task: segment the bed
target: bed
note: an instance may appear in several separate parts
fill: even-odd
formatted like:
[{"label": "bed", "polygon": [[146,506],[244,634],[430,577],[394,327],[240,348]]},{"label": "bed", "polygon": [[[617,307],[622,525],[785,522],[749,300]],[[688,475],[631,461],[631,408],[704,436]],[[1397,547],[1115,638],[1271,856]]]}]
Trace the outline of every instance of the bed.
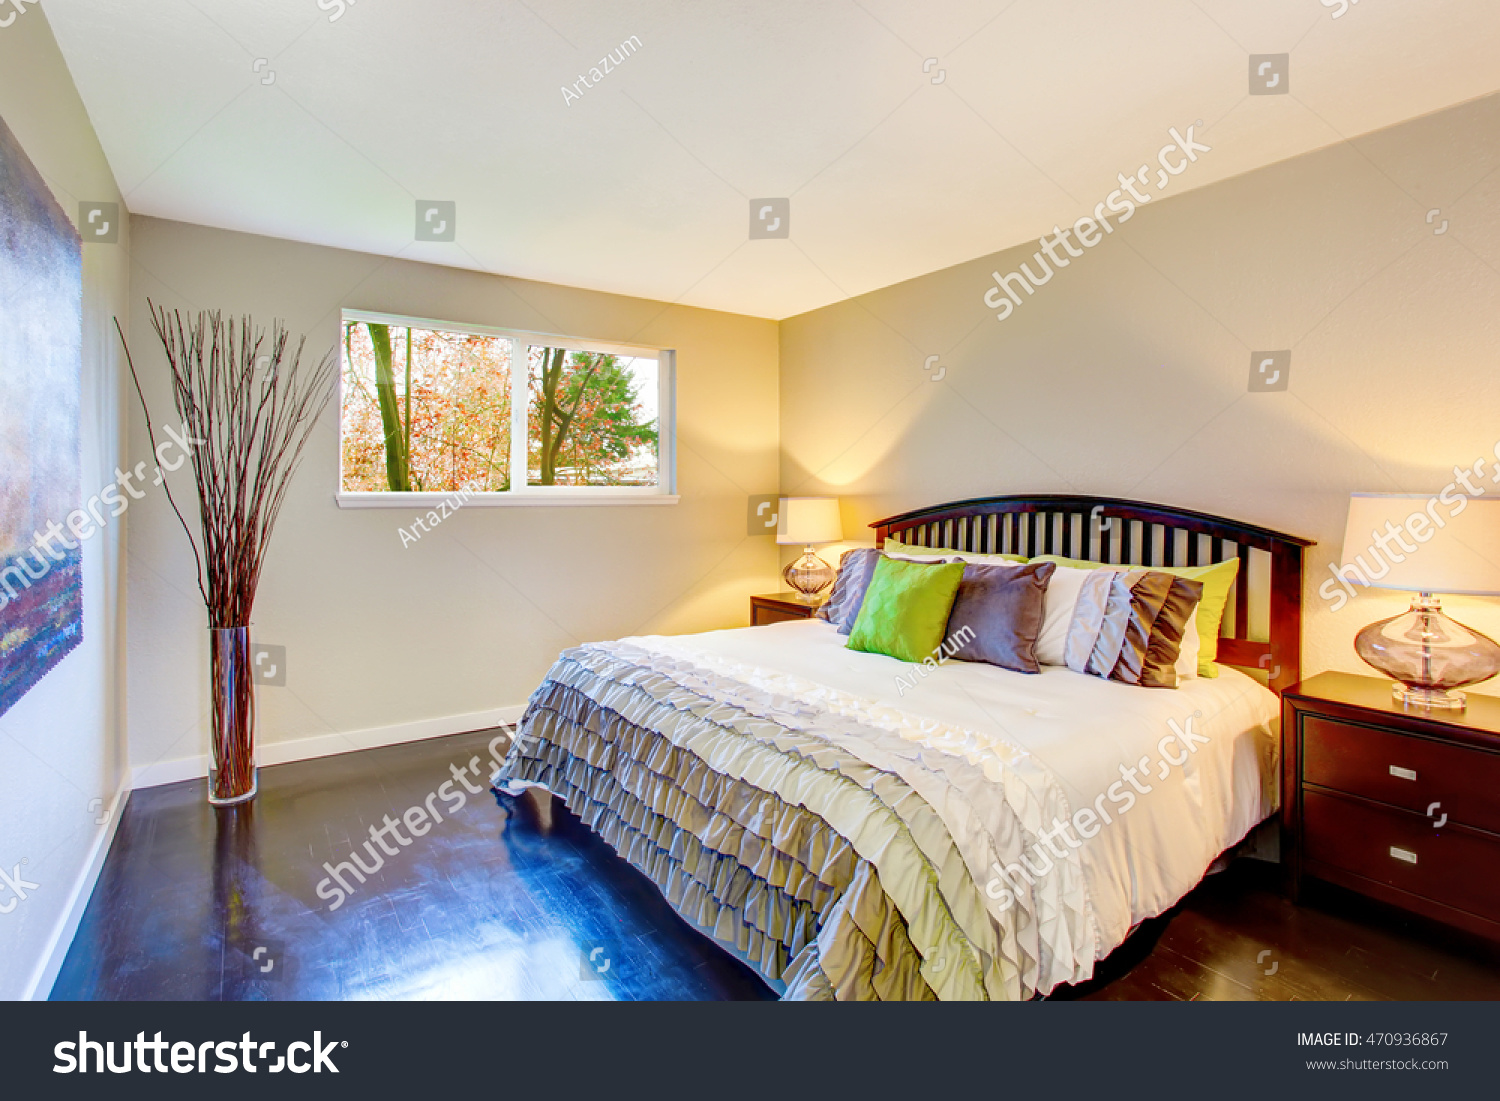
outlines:
[{"label": "bed", "polygon": [[1246,524],[1163,506],[1101,497],[993,497],[934,506],[871,524],[877,538],[978,553],[1056,554],[1118,564],[1169,566],[1241,560],[1219,644],[1220,676],[1188,680],[1172,690],[1141,688],[1050,666],[1030,675],[958,660],[921,669],[884,655],[851,651],[831,624],[814,619],[677,637],[640,637],[577,647],[563,653],[532,698],[497,782],[512,793],[528,787],[550,791],[655,884],[687,922],[745,961],[785,998],[827,1000],[1027,999],[1082,980],[1142,922],[1170,908],[1276,807],[1278,692],[1298,680],[1303,540]]}]

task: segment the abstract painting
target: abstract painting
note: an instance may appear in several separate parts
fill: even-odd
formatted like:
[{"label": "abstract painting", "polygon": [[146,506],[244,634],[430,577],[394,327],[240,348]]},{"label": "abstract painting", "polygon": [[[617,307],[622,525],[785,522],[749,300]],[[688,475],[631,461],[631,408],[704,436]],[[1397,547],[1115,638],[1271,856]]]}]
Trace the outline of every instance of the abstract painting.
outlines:
[{"label": "abstract painting", "polygon": [[4,121],[0,119],[0,716],[6,712],[83,639],[82,547],[62,526],[80,500],[80,417],[82,341],[82,274],[80,237]]}]

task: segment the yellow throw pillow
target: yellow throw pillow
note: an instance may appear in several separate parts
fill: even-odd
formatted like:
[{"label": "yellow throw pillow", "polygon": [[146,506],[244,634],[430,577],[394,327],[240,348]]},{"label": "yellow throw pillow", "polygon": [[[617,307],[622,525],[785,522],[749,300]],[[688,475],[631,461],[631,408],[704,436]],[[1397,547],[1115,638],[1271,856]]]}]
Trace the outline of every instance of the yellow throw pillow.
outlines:
[{"label": "yellow throw pillow", "polygon": [[[1195,618],[1200,637],[1199,675],[1208,678],[1218,677],[1216,661],[1220,631],[1229,593],[1237,575],[1240,560],[1236,557],[1217,564],[1198,566],[1153,566],[1147,568],[1203,583],[1203,594]],[[1110,564],[1043,554],[1030,560],[1036,562],[1053,562],[1061,566],[1085,569],[1105,568]]]},{"label": "yellow throw pillow", "polygon": [[1012,554],[984,554],[948,548],[934,548],[904,543],[888,536],[884,546],[884,554],[927,558],[932,560],[956,556],[962,557],[964,561],[979,564],[1002,562],[1024,564],[1028,561],[1025,556]]}]

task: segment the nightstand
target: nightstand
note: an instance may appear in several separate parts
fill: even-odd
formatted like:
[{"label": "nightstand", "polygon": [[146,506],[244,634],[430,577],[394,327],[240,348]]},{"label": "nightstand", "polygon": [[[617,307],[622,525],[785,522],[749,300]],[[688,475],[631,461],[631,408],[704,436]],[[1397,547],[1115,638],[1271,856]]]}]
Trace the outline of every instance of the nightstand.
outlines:
[{"label": "nightstand", "polygon": [[779,593],[755,596],[751,596],[751,626],[757,626],[784,621],[811,618],[816,610],[825,601],[821,597],[813,603],[808,603],[800,599],[796,593],[789,591]]},{"label": "nightstand", "polygon": [[1305,879],[1322,880],[1493,939],[1500,939],[1500,700],[1470,693],[1466,712],[1436,712],[1404,708],[1393,700],[1387,680],[1324,672],[1284,692],[1282,727],[1282,814],[1288,892],[1296,899]]}]

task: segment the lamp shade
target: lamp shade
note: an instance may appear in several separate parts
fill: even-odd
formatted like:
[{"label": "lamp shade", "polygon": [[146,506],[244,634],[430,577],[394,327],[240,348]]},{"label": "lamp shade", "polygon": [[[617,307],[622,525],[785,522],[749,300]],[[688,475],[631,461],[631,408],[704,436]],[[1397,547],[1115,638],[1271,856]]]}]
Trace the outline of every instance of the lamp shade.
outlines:
[{"label": "lamp shade", "polygon": [[840,541],[843,536],[838,498],[818,497],[789,497],[781,499],[780,504],[776,540],[778,544],[806,545]]},{"label": "lamp shade", "polygon": [[1500,498],[1479,497],[1360,493],[1351,495],[1339,572],[1350,581],[1380,588],[1454,595],[1500,595]]}]

